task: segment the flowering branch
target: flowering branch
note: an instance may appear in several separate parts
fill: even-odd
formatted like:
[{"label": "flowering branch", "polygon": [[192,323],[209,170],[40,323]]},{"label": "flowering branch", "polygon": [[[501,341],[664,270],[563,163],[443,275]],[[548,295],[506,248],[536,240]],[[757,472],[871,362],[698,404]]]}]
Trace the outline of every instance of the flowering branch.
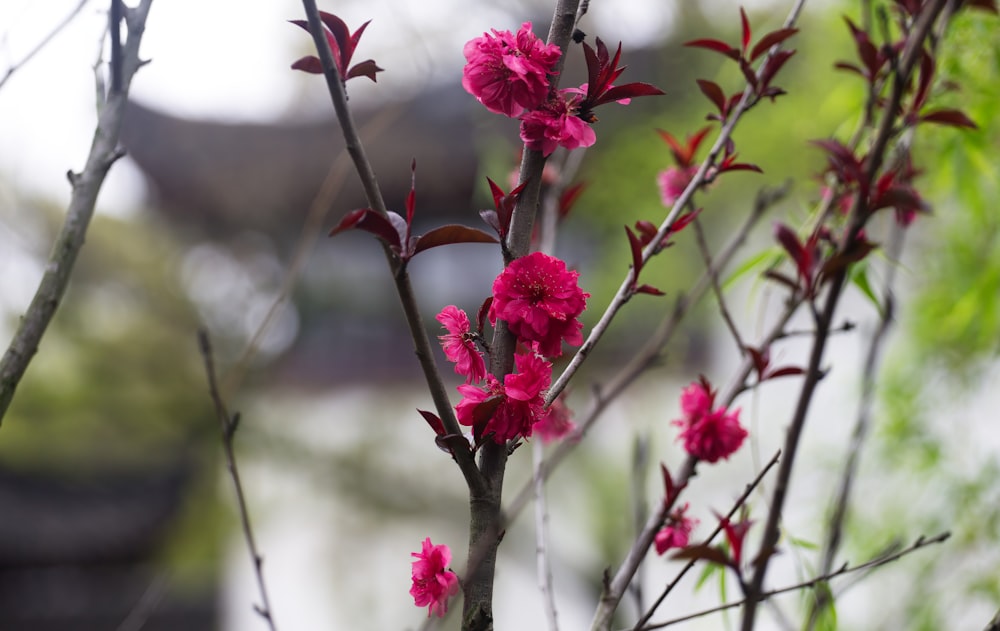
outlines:
[{"label": "flowering branch", "polygon": [[[753,480],[745,486],[744,491],[734,503],[730,510],[709,536],[705,538],[701,545],[708,546],[723,531],[727,521],[732,519],[745,504],[750,495],[759,485],[768,472],[778,463],[781,453],[779,449]],[[670,583],[666,586],[657,599],[634,626],[631,631],[640,631],[648,622],[658,608],[687,572],[691,570],[698,560],[697,558],[691,558]]]},{"label": "flowering branch", "polygon": [[[760,593],[760,599],[768,599],[774,596],[786,593],[814,587],[838,577],[862,571],[881,567],[899,559],[911,553],[934,544],[942,543],[951,536],[951,532],[945,532],[929,538],[921,536],[909,547],[887,555],[882,555],[856,566],[845,564],[836,570],[796,584]],[[644,626],[632,631],[651,631],[663,628],[718,612],[746,605],[750,601],[746,599],[732,602],[666,621]]]},{"label": "flowering branch", "polygon": [[[691,201],[695,192],[706,183],[721,154],[728,144],[736,125],[755,100],[755,87],[748,81],[742,97],[729,113],[714,144],[683,191],[676,199],[671,210],[661,224],[655,236],[641,253],[641,264],[645,263],[659,252],[660,245],[684,209]],[[564,370],[552,385],[545,400],[550,404],[562,391],[604,334],[617,313],[631,297],[634,291],[632,273],[630,269],[619,289],[597,323]],[[797,0],[782,26],[789,29],[796,21],[806,0]],[[757,77],[761,78],[768,66],[768,62],[778,51],[777,43],[764,56]]]},{"label": "flowering branch", "polygon": [[236,495],[237,505],[244,536],[254,569],[261,601],[261,605],[254,605],[254,611],[265,620],[271,631],[276,631],[276,625],[270,604],[262,567],[264,560],[257,547],[253,533],[247,505],[236,461],[233,444],[240,417],[238,412],[231,417],[219,392],[209,336],[205,330],[198,330],[199,346],[207,376],[210,394],[219,423],[227,467]]},{"label": "flowering branch", "polygon": [[[348,105],[344,79],[340,75],[316,5],[315,0],[302,0],[308,22],[308,29],[314,40],[333,105],[345,140],[345,146],[352,159],[365,192],[370,208],[383,217],[387,215],[387,209],[373,170],[366,154]],[[411,335],[417,356],[438,414],[448,434],[458,435],[462,433],[449,398],[446,387],[435,362],[430,342],[422,321],[410,280],[404,263],[384,244],[384,250]],[[485,486],[483,478],[476,466],[470,450],[454,449],[452,453],[465,478],[470,490],[482,490]]]},{"label": "flowering branch", "polygon": [[[700,301],[709,287],[709,270],[705,269],[686,295],[679,296],[671,312],[663,319],[645,345],[639,350],[628,364],[616,373],[614,379],[595,390],[593,401],[574,432],[557,446],[540,468],[541,474],[546,480],[558,466],[578,445],[601,416],[609,404],[619,396],[662,355],[663,350],[690,309]],[[778,189],[761,191],[746,219],[723,249],[714,258],[714,270],[716,274],[722,272],[745,242],[748,235],[770,207],[782,199],[787,193],[787,186]],[[531,486],[527,483],[515,496],[506,509],[505,516],[509,524],[521,512],[531,496]],[[752,364],[747,363],[746,376],[752,369]]]},{"label": "flowering branch", "polygon": [[90,151],[83,171],[79,173],[68,172],[72,192],[66,217],[55,242],[36,292],[15,334],[0,363],[0,423],[6,414],[15,392],[66,290],[78,255],[83,245],[88,227],[94,212],[98,194],[111,167],[125,153],[117,146],[131,81],[136,72],[145,62],[139,59],[139,48],[152,0],[143,0],[138,6],[126,11],[127,39],[123,48],[122,75],[121,89],[108,93],[99,108],[98,119]]},{"label": "flowering branch", "polygon": [[[760,548],[759,559],[748,587],[741,627],[743,631],[750,631],[754,628],[757,606],[765,596],[762,588],[770,560],[775,551],[779,536],[779,525],[798,446],[814,391],[823,375],[821,364],[833,317],[847,277],[847,266],[843,265],[833,274],[823,310],[816,321],[817,330],[800,396],[787,434],[784,449],[785,456],[778,474]],[[907,37],[904,50],[895,69],[890,95],[884,110],[884,115],[864,165],[865,182],[874,182],[898,119],[902,113],[900,105],[916,63],[923,50],[923,43],[935,21],[944,8],[948,0],[931,0],[924,7]],[[863,237],[858,235],[872,212],[866,195],[858,193],[850,215],[848,230],[837,254],[843,256],[852,251]]]}]

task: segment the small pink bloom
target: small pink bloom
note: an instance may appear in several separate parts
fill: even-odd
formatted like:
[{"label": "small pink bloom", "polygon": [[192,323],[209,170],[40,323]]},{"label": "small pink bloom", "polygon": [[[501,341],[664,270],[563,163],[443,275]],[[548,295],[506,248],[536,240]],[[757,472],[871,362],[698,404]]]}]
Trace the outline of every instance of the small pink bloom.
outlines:
[{"label": "small pink bloom", "polygon": [[576,426],[571,419],[572,412],[565,403],[561,394],[549,407],[548,414],[542,419],[536,422],[533,429],[545,444],[558,440],[568,435],[575,430]]},{"label": "small pink bloom", "polygon": [[453,305],[448,305],[435,317],[449,333],[439,337],[446,356],[449,361],[455,362],[455,373],[466,377],[466,383],[474,383],[483,380],[486,375],[485,361],[478,350],[467,314]]},{"label": "small pink bloom", "polygon": [[530,149],[541,152],[548,157],[559,145],[569,150],[592,146],[596,141],[596,136],[589,124],[577,116],[577,98],[568,101],[563,92],[558,92],[538,108],[521,115],[520,138]]},{"label": "small pink bloom", "polygon": [[685,503],[682,507],[671,514],[666,525],[655,535],[654,542],[657,554],[662,555],[669,549],[686,547],[689,543],[690,535],[698,520],[684,516],[689,504]]},{"label": "small pink bloom", "polygon": [[492,30],[492,35],[486,33],[481,37],[469,41],[462,50],[468,62],[463,70],[462,86],[490,111],[516,117],[526,109],[533,109],[544,103],[549,91],[549,74],[562,53],[556,45],[547,45],[531,32],[531,22],[525,22],[515,36],[509,31]]},{"label": "small pink bloom", "polygon": [[419,607],[428,606],[428,617],[435,613],[442,618],[447,611],[447,599],[458,592],[459,586],[458,579],[454,572],[446,569],[451,560],[451,553],[448,545],[433,545],[429,537],[423,541],[421,552],[411,553],[417,560],[412,563],[412,586],[409,593],[414,597],[415,605]]},{"label": "small pink bloom", "polygon": [[676,201],[682,194],[697,172],[697,167],[694,166],[685,168],[675,166],[660,172],[657,177],[657,183],[660,191],[661,201],[665,207],[672,207]]},{"label": "small pink bloom", "polygon": [[493,301],[488,314],[492,323],[498,318],[506,321],[509,328],[522,341],[547,358],[561,356],[563,340],[572,345],[582,344],[582,325],[577,318],[585,308],[588,295],[577,286],[578,272],[567,270],[564,261],[540,252],[535,252],[516,259],[499,274],[493,285]]},{"label": "small pink bloom", "polygon": [[531,437],[534,424],[545,421],[550,412],[544,405],[544,393],[551,383],[551,364],[534,354],[515,354],[516,373],[506,375],[502,383],[492,375],[487,375],[486,390],[473,385],[464,385],[457,387],[464,399],[455,407],[459,423],[468,426],[476,425],[476,410],[482,404],[495,397],[499,398],[483,431],[483,435],[492,433],[494,441],[500,444],[518,437]]},{"label": "small pink bloom", "polygon": [[740,447],[747,436],[747,432],[739,423],[739,409],[730,411],[723,407],[712,411],[711,407],[714,403],[714,395],[705,380],[693,383],[682,393],[681,402],[683,418],[673,421],[673,424],[683,428],[679,438],[683,440],[685,450],[694,457],[713,463],[722,458],[726,459]]}]

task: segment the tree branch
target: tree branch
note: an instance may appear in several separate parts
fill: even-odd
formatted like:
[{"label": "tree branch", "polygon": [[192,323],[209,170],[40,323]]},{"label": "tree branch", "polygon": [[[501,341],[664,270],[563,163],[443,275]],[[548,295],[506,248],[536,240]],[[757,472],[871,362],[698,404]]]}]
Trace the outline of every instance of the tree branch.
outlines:
[{"label": "tree branch", "polygon": [[254,605],[254,611],[266,621],[271,631],[276,631],[276,626],[263,573],[263,556],[259,553],[254,537],[247,504],[236,461],[233,444],[240,417],[238,413],[231,417],[219,392],[210,341],[206,330],[199,330],[198,335],[199,348],[202,356],[208,382],[210,394],[219,424],[228,472],[233,483],[242,529],[254,569],[261,601],[261,605]]},{"label": "tree branch", "polygon": [[18,385],[37,350],[42,338],[64,295],[93,214],[98,194],[111,165],[124,155],[118,144],[129,88],[134,74],[145,63],[139,59],[139,48],[152,0],[143,0],[137,7],[126,12],[127,38],[122,51],[122,90],[107,95],[99,110],[97,124],[89,155],[82,173],[67,173],[73,189],[66,217],[55,242],[42,278],[27,311],[22,317],[14,337],[0,362],[0,423],[6,414]]}]

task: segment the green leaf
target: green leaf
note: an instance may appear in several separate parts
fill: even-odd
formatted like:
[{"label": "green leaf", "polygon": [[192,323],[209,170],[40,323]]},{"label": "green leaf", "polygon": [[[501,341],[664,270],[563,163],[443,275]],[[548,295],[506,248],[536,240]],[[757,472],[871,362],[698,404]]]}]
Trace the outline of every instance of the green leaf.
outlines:
[{"label": "green leaf", "polygon": [[772,246],[751,257],[745,261],[732,272],[722,283],[722,290],[730,289],[730,286],[748,274],[755,271],[766,269],[775,265],[781,261],[783,254],[783,250],[778,246]]},{"label": "green leaf", "polygon": [[867,297],[878,312],[880,316],[884,317],[883,307],[871,286],[868,276],[868,265],[863,261],[851,267],[849,274],[850,282],[861,291],[864,296]]}]

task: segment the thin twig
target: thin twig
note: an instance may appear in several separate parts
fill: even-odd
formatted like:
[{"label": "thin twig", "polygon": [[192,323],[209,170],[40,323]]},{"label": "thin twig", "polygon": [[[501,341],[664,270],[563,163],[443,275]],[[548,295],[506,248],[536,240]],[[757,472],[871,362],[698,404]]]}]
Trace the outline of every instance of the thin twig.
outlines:
[{"label": "thin twig", "polygon": [[[632,631],[638,631],[646,625],[657,609],[685,575],[696,563],[698,559],[690,559],[674,578],[664,589],[660,595],[643,616],[634,626]],[[725,517],[727,520],[732,519],[745,503],[751,494],[759,485],[768,472],[776,465],[782,452],[778,451],[751,482],[747,484],[743,492],[735,502]],[[723,523],[721,520],[710,535],[704,539],[701,545],[708,546],[724,530]]]},{"label": "thin twig", "polygon": [[[935,544],[942,543],[950,537],[950,532],[945,532],[930,538],[920,537],[910,546],[893,554],[878,556],[860,565],[852,566],[845,564],[835,571],[792,585],[762,593],[761,598],[768,599],[774,596],[813,587],[838,577],[883,566],[920,549]],[[748,603],[748,599],[743,599],[718,606],[674,619],[641,627],[638,631],[652,631],[722,611],[742,606]]]},{"label": "thin twig", "polygon": [[80,2],[32,49],[18,62],[11,65],[0,79],[0,89],[4,88],[3,87],[13,74],[26,64],[69,24],[80,12],[88,0],[80,0]]},{"label": "thin twig", "polygon": [[747,354],[746,346],[727,306],[718,279],[718,274],[713,264],[712,257],[700,220],[696,217],[693,222],[698,247],[709,274],[711,285],[723,319],[733,338],[741,355]]},{"label": "thin twig", "polygon": [[540,474],[538,467],[542,461],[544,452],[543,442],[539,439],[534,441],[532,446],[533,454],[533,460],[536,465],[533,475],[535,499],[536,562],[538,583],[542,596],[549,631],[558,631],[558,616],[553,587],[548,530],[549,518],[545,490],[545,480]]},{"label": "thin twig", "polygon": [[43,336],[68,286],[76,259],[83,245],[88,227],[94,212],[98,194],[111,165],[124,155],[118,144],[129,89],[133,75],[145,63],[139,59],[139,47],[152,0],[143,0],[137,7],[126,12],[127,37],[123,50],[123,69],[122,90],[109,95],[99,108],[98,120],[88,158],[82,173],[67,173],[72,189],[67,215],[57,237],[35,294],[0,364],[0,423],[8,410],[16,389],[36,352]]},{"label": "thin twig", "polygon": [[[648,434],[644,435],[637,435],[633,443],[633,449],[631,473],[631,491],[633,524],[635,529],[635,538],[641,537],[642,525],[647,521],[649,514],[649,507],[646,495],[646,490],[648,474],[649,448],[650,441]],[[636,572],[636,579],[631,584],[629,590],[635,603],[636,611],[641,612],[645,610],[642,583],[642,566],[640,561],[640,565]]]},{"label": "thin twig", "polygon": [[219,424],[227,467],[234,489],[243,532],[255,573],[261,601],[261,605],[254,605],[254,611],[266,621],[271,631],[276,631],[276,626],[263,573],[263,558],[258,550],[254,536],[246,500],[237,465],[234,449],[234,438],[239,422],[239,412],[231,417],[219,392],[210,340],[207,332],[203,329],[198,331],[198,341],[207,377],[211,397]]}]

